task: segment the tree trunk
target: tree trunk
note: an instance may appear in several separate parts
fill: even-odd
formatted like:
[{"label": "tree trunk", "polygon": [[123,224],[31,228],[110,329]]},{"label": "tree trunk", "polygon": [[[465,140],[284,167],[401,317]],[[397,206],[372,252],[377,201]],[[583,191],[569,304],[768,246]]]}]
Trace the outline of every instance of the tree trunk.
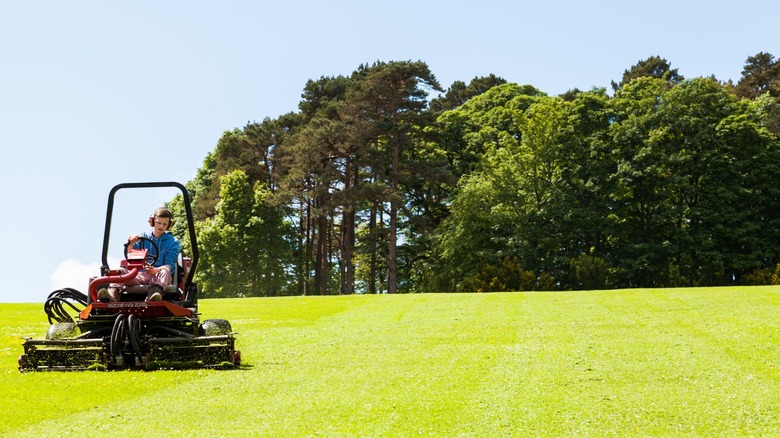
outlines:
[{"label": "tree trunk", "polygon": [[[355,213],[351,199],[347,199],[345,205],[342,216],[342,233],[341,237],[342,247],[342,251],[343,275],[341,285],[341,294],[353,294],[355,283],[355,271],[353,257],[355,242]],[[357,186],[357,171],[353,171],[353,166],[351,157],[347,157],[345,165],[345,185],[344,190],[346,194],[351,192],[353,185],[353,177]]]},{"label": "tree trunk", "polygon": [[397,138],[394,142],[392,156],[391,183],[389,222],[387,268],[387,291],[389,294],[396,293],[397,285],[397,265],[396,261],[397,247],[397,219],[398,203],[397,199],[398,193],[398,177],[399,155],[399,146]]},{"label": "tree trunk", "polygon": [[327,238],[328,234],[327,229],[328,223],[327,216],[321,214],[318,217],[317,243],[315,269],[315,287],[317,295],[324,295],[327,293],[328,273],[328,253]]},{"label": "tree trunk", "polygon": [[372,203],[369,221],[369,240],[370,262],[369,272],[368,291],[369,294],[376,294],[377,292],[376,288],[377,268],[377,234],[378,230],[377,223],[377,212],[378,214],[377,202],[376,201]]},{"label": "tree trunk", "polygon": [[301,206],[301,218],[300,222],[302,227],[301,234],[303,237],[303,241],[301,249],[301,276],[302,295],[309,295],[309,288],[310,280],[309,276],[310,268],[310,256],[312,252],[312,236],[311,231],[312,227],[311,218],[311,201],[306,200],[305,207],[302,201]]},{"label": "tree trunk", "polygon": [[342,294],[354,294],[354,286],[355,272],[353,258],[353,252],[355,241],[355,212],[350,208],[346,208],[343,213],[342,224],[342,236],[344,273],[344,278],[342,284]]}]

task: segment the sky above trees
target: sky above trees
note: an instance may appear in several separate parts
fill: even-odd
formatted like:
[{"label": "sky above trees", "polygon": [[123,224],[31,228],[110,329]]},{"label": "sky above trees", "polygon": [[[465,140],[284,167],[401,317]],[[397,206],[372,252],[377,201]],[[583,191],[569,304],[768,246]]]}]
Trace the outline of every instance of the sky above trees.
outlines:
[{"label": "sky above trees", "polygon": [[[82,269],[98,261],[107,193],[115,183],[144,180],[190,180],[223,131],[296,110],[305,81],[325,75],[349,75],[360,63],[408,59],[425,61],[445,89],[453,82],[494,73],[512,82],[532,85],[552,95],[576,88],[607,87],[638,60],[659,54],[687,78],[714,75],[721,80],[738,79],[746,58],[759,52],[778,53],[772,20],[780,9],[776,2],[663,2],[647,5],[610,1],[591,3],[556,1],[533,5],[511,2],[401,2],[373,5],[362,2],[280,2],[279,6],[238,1],[227,4],[152,1],[114,6],[97,2],[16,4],[4,6],[0,19],[0,53],[6,67],[0,70],[0,162],[4,167],[0,181],[6,206],[1,225],[6,232],[6,246],[0,264],[7,280],[0,289],[0,301],[42,301],[57,282],[84,288],[90,271]],[[165,194],[141,200],[136,211],[129,207],[125,229],[143,228],[148,212],[167,198]]]}]

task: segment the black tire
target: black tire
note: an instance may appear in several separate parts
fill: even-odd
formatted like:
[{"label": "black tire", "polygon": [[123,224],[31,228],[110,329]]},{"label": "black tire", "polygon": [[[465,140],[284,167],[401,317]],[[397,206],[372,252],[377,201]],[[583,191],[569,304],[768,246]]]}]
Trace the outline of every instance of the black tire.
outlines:
[{"label": "black tire", "polygon": [[46,339],[51,340],[74,338],[80,334],[80,332],[75,323],[53,323],[49,328],[46,334]]},{"label": "black tire", "polygon": [[232,333],[232,328],[229,321],[222,319],[211,319],[204,321],[201,325],[201,332],[203,335],[210,336],[223,335]]}]

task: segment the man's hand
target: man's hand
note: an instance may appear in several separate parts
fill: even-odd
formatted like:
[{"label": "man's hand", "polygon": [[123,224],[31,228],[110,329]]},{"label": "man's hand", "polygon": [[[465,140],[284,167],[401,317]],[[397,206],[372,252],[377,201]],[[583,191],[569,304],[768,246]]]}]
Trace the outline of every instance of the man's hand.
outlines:
[{"label": "man's hand", "polygon": [[128,236],[128,246],[131,246],[135,244],[139,239],[139,235],[135,234]]},{"label": "man's hand", "polygon": [[158,267],[153,267],[155,266],[149,264],[145,264],[144,270],[149,273],[151,274],[155,274],[159,272],[164,269],[169,270],[169,268],[165,265]]}]

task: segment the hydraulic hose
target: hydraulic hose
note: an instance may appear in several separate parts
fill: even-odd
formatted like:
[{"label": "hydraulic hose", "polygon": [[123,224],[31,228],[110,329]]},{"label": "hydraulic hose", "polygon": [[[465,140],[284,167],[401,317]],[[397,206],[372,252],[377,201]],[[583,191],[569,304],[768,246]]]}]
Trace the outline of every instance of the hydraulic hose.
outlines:
[{"label": "hydraulic hose", "polygon": [[73,319],[67,311],[66,306],[78,313],[87,305],[87,296],[75,289],[69,288],[65,288],[56,290],[49,294],[44,304],[44,310],[47,315],[50,324],[53,324],[55,321],[59,323],[74,323]]},{"label": "hydraulic hose", "polygon": [[128,337],[135,353],[140,362],[142,359],[142,353],[140,343],[140,320],[132,314],[127,317],[128,331]]},{"label": "hydraulic hose", "polygon": [[97,278],[91,281],[89,285],[89,295],[91,296],[92,302],[98,301],[97,292],[97,288],[102,285],[114,283],[124,283],[136,277],[138,273],[138,268],[134,268],[129,271],[123,274],[117,275],[109,275]]},{"label": "hydraulic hose", "polygon": [[121,350],[122,342],[124,339],[126,323],[126,315],[122,314],[118,314],[114,322],[113,328],[110,340],[110,349],[112,356],[118,355]]}]

